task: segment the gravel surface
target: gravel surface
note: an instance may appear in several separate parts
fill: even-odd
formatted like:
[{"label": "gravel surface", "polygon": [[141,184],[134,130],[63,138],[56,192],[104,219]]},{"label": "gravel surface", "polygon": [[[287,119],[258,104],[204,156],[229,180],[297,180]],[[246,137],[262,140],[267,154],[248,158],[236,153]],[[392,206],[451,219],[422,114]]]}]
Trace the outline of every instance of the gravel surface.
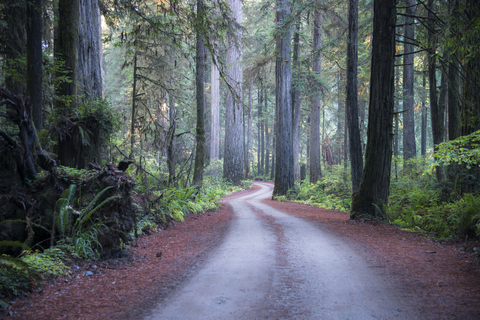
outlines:
[{"label": "gravel surface", "polygon": [[272,184],[258,183],[260,189],[255,193],[234,199],[229,202],[236,216],[224,241],[204,266],[170,297],[153,310],[149,320],[160,319],[421,319],[410,307],[411,302],[402,297],[402,292],[391,286],[374,266],[366,262],[342,239],[329,232],[323,231],[311,223],[271,207],[260,201],[271,197]]}]

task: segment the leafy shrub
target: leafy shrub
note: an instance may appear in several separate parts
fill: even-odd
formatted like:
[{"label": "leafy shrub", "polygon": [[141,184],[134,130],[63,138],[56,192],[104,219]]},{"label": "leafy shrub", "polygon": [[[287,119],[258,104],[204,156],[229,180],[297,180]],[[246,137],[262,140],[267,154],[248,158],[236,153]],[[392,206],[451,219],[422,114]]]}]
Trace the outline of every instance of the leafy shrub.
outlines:
[{"label": "leafy shrub", "polygon": [[42,252],[38,251],[33,253],[29,251],[24,252],[24,257],[21,259],[28,264],[30,269],[39,274],[44,278],[50,276],[58,276],[68,274],[69,268],[64,263],[68,258],[67,253],[63,250],[57,247],[54,247],[47,249]]},{"label": "leafy shrub", "polygon": [[235,186],[214,175],[209,175],[204,178],[203,188],[199,189],[195,187],[179,188],[171,187],[165,190],[152,192],[156,198],[149,202],[149,207],[145,214],[142,216],[137,224],[137,232],[141,233],[142,228],[147,226],[153,227],[160,223],[167,224],[171,221],[183,221],[186,214],[199,213],[218,209],[220,198],[243,188],[251,188],[252,182],[248,180],[242,182],[243,187]]},{"label": "leafy shrub", "polygon": [[29,269],[28,264],[18,259],[5,255],[0,255],[0,296],[4,296],[17,295],[23,291],[29,292],[34,288],[38,280],[38,275],[35,275],[32,270]]},{"label": "leafy shrub", "polygon": [[[0,255],[0,296],[18,295],[22,291],[30,291],[40,279],[39,275],[28,266],[30,265],[21,259],[4,254]],[[30,248],[21,242],[15,241],[0,241],[0,246],[13,246],[20,247],[26,250],[30,250]]]},{"label": "leafy shrub", "polygon": [[73,208],[73,202],[77,185],[73,184],[68,189],[64,191],[61,197],[57,202],[55,207],[56,217],[56,227],[62,237],[60,243],[64,243],[72,246],[75,254],[85,259],[94,259],[98,258],[98,253],[97,249],[101,246],[98,239],[99,228],[105,225],[97,219],[93,222],[92,215],[104,205],[110,201],[120,196],[113,196],[106,199],[94,208],[96,203],[106,191],[113,187],[107,187],[97,194],[94,199],[90,201],[86,207],[78,211]]},{"label": "leafy shrub", "polygon": [[396,193],[386,208],[388,218],[390,222],[400,227],[405,229],[430,235],[438,238],[445,239],[456,237],[480,237],[480,197],[467,194],[462,198],[456,201],[449,203],[447,202],[443,203],[437,202],[440,191],[427,188],[415,188],[411,190],[405,190]]},{"label": "leafy shrub", "polygon": [[307,182],[300,184],[297,182],[294,189],[290,191],[287,197],[288,199],[328,209],[337,209],[343,211],[348,211],[351,206],[351,180],[350,171],[345,172],[343,166],[332,166],[330,171],[329,171],[315,184],[311,184]]}]

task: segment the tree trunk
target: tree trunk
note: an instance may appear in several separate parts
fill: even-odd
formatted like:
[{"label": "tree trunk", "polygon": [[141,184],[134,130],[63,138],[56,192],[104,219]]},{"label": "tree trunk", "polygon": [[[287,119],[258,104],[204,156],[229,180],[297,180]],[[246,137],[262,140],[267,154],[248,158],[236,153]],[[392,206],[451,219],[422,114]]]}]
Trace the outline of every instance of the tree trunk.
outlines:
[{"label": "tree trunk", "polygon": [[392,151],[392,129],[394,105],[394,73],[395,51],[395,33],[396,15],[395,0],[374,0],[374,12],[371,79],[370,84],[370,97],[368,131],[368,140],[366,149],[365,166],[359,188],[354,194],[352,200],[352,219],[356,218],[358,214],[364,214],[380,216],[383,204],[388,204]]},{"label": "tree trunk", "polygon": [[176,178],[175,166],[176,168],[175,152],[174,148],[175,142],[176,120],[175,118],[176,116],[174,93],[171,90],[169,93],[169,130],[167,140],[168,138],[167,151],[167,165],[169,174],[168,177],[168,185],[172,185]]},{"label": "tree trunk", "polygon": [[103,48],[101,34],[101,18],[98,4],[98,0],[79,0],[80,10],[79,32],[78,33],[79,40],[78,53],[78,80],[79,82],[78,93],[85,95],[85,99],[96,98],[102,98],[103,94]]},{"label": "tree trunk", "polygon": [[167,157],[166,145],[167,147],[167,140],[166,133],[168,130],[167,121],[168,117],[167,98],[168,92],[163,92],[157,99],[158,106],[157,111],[158,134],[158,138],[156,144],[157,151],[158,163],[161,163],[161,158]]},{"label": "tree trunk", "polygon": [[[293,112],[294,112],[293,123],[293,137],[294,177],[295,181],[300,179],[300,130],[301,110],[301,103],[300,90],[296,86],[292,86]],[[294,83],[299,83],[300,71],[300,65],[298,60],[299,54],[299,48],[300,24],[301,23],[297,22],[293,43],[294,41],[293,57],[294,79],[295,79]]]},{"label": "tree trunk", "polygon": [[405,19],[404,51],[403,62],[403,111],[403,158],[404,162],[416,156],[415,131],[414,106],[414,46],[410,43],[414,41],[414,26],[415,0],[406,0],[406,12],[407,16]]},{"label": "tree trunk", "polygon": [[265,156],[265,176],[268,176],[270,166],[269,163],[269,156],[270,158],[269,150],[269,146],[268,119],[268,92],[267,87],[264,92],[264,111],[267,116],[264,116],[264,124],[265,138],[264,142]]},{"label": "tree trunk", "polygon": [[447,74],[444,69],[443,71],[442,69],[440,83],[440,88],[438,104],[438,110],[440,119],[438,120],[442,122],[442,142],[446,141],[447,135],[448,135],[447,131],[448,125],[446,121],[448,116],[446,113],[447,93],[448,80],[447,79]]},{"label": "tree trunk", "polygon": [[[399,154],[399,113],[398,115],[399,109],[399,99],[395,99],[394,106],[394,113],[395,111],[394,120],[394,128],[393,133],[394,137],[393,148],[393,154],[394,158],[397,158]],[[400,83],[400,73],[396,71],[395,76],[395,87],[398,88]],[[395,161],[394,164],[394,169],[395,179],[399,178],[398,177],[398,172],[397,161]],[[397,61],[399,60],[398,58]]]},{"label": "tree trunk", "polygon": [[358,118],[357,75],[358,47],[358,0],[350,0],[349,5],[349,40],[347,44],[347,98],[346,106],[347,110],[346,114],[347,118],[349,138],[349,147],[351,163],[352,192],[355,192],[360,184],[363,170],[363,166],[362,149],[360,139],[360,134]]},{"label": "tree trunk", "polygon": [[[235,185],[239,185],[244,176],[244,140],[242,139],[243,125],[242,87],[242,67],[240,63],[242,60],[242,49],[238,42],[230,37],[227,37],[229,43],[227,53],[227,78],[231,87],[227,90],[226,105],[226,111],[225,144],[224,177]],[[240,26],[242,22],[242,4],[240,0],[227,0],[229,5],[234,19]],[[241,38],[241,31],[237,30],[238,37]]]},{"label": "tree trunk", "polygon": [[[466,71],[462,87],[462,103],[460,107],[461,123],[460,134],[461,136],[468,135],[480,129],[480,99],[479,95],[480,89],[480,55],[478,52],[469,57],[466,52],[464,67]],[[467,0],[465,13],[469,19],[468,23],[472,24],[475,19],[478,19],[480,12],[477,1],[473,0]],[[465,48],[471,48],[478,45],[478,39],[474,37],[470,37],[466,39]]]},{"label": "tree trunk", "polygon": [[204,113],[205,115],[204,86],[205,60],[204,42],[203,31],[201,31],[200,27],[203,23],[204,17],[204,7],[203,0],[197,0],[197,17],[199,26],[197,26],[196,45],[196,93],[197,113],[196,136],[196,148],[194,170],[193,180],[192,182],[197,188],[201,188],[203,184],[204,163],[205,157],[205,128]]},{"label": "tree trunk", "polygon": [[[61,82],[58,89],[58,94],[62,96],[73,96],[77,95],[78,79],[78,49],[80,16],[79,3],[80,0],[65,0],[59,1],[58,34],[55,43],[55,58],[65,62],[65,69],[69,71],[69,75],[71,82]],[[57,106],[57,108],[65,109],[66,106],[60,102]],[[70,107],[75,109],[75,104]]]},{"label": "tree trunk", "polygon": [[[55,107],[58,113],[67,117],[69,116],[69,111],[77,109],[78,69],[78,59],[79,33],[80,11],[79,0],[65,0],[59,2],[58,7],[59,16],[58,19],[58,28],[57,37],[55,41],[55,58],[64,61],[66,70],[68,70],[71,82],[61,82],[57,89],[57,95],[71,99],[71,104],[67,106],[63,100],[58,100]],[[65,166],[75,167],[81,156],[81,146],[72,142],[72,133],[69,132],[60,136],[57,148],[58,158],[61,164]]]},{"label": "tree trunk", "polygon": [[422,105],[421,132],[421,154],[422,156],[426,156],[426,146],[427,136],[426,138],[427,132],[427,109],[425,104],[426,100],[427,93],[426,92],[426,73],[428,73],[424,71],[423,74],[423,82],[422,101]]},{"label": "tree trunk", "polygon": [[3,68],[8,68],[14,75],[5,75],[5,87],[16,95],[25,94],[25,88],[24,83],[21,82],[14,76],[23,74],[23,66],[18,64],[16,60],[17,59],[25,56],[27,45],[27,7],[23,1],[2,1],[2,20],[6,23],[7,27],[0,28],[2,49],[5,59],[1,62],[4,64]]},{"label": "tree trunk", "polygon": [[246,178],[249,179],[251,178],[251,174],[250,170],[252,155],[252,122],[252,107],[253,101],[252,97],[253,85],[253,79],[251,79],[249,83],[249,90],[248,111],[248,119],[247,140],[247,153],[246,174]]},{"label": "tree trunk", "polygon": [[459,89],[460,91],[459,82],[459,65],[457,61],[452,61],[449,66],[448,71],[448,130],[448,140],[454,140],[460,136],[460,120],[459,97]]},{"label": "tree trunk", "polygon": [[[264,175],[265,173],[264,169],[265,167],[265,144],[264,139],[265,141],[264,128],[264,123],[263,106],[261,102],[260,101],[258,113],[260,125],[260,135],[259,146],[260,166],[259,175]],[[260,93],[261,94],[266,91],[266,89],[262,84],[262,89]]]},{"label": "tree trunk", "polygon": [[263,175],[263,168],[261,164],[262,150],[261,145],[262,147],[261,140],[261,134],[262,130],[261,125],[261,117],[263,105],[263,97],[262,90],[263,86],[261,84],[259,88],[258,87],[257,102],[257,140],[258,144],[257,149],[257,175],[259,176]]},{"label": "tree trunk", "polygon": [[320,53],[321,45],[321,33],[322,15],[319,9],[315,9],[314,15],[315,17],[314,21],[313,36],[313,72],[316,79],[314,80],[316,90],[311,99],[311,103],[310,112],[311,116],[310,131],[310,183],[316,183],[321,177],[321,167],[320,144],[320,87],[321,65],[321,57]]},{"label": "tree trunk", "polygon": [[277,125],[276,124],[274,120],[274,122],[272,134],[273,138],[272,136],[272,159],[270,171],[270,180],[273,180],[275,175],[275,167],[276,149],[276,129]]},{"label": "tree trunk", "polygon": [[268,176],[270,171],[270,135],[268,129],[268,120],[266,117],[265,122],[265,176],[269,177]]},{"label": "tree trunk", "polygon": [[130,132],[131,137],[130,158],[134,159],[134,152],[135,136],[135,132],[136,110],[136,95],[137,95],[136,91],[137,69],[137,53],[135,52],[134,57],[133,76],[133,80],[132,101],[131,121],[131,125]]},{"label": "tree trunk", "polygon": [[291,82],[292,78],[291,63],[291,48],[290,27],[284,23],[291,13],[290,2],[286,0],[276,0],[276,23],[277,27],[276,46],[276,144],[276,153],[275,180],[273,196],[285,195],[294,185],[293,166],[293,137],[292,133],[293,127],[292,99],[291,92]]},{"label": "tree trunk", "polygon": [[338,74],[338,78],[337,107],[337,114],[338,118],[336,132],[336,141],[338,148],[338,162],[341,163],[343,158],[344,163],[347,159],[343,156],[344,150],[343,146],[342,141],[344,141],[344,125],[346,121],[345,117],[346,113],[344,102],[342,99],[343,97],[341,93],[344,88],[342,81],[342,74],[340,70]]},{"label": "tree trunk", "polygon": [[42,79],[43,73],[42,40],[42,0],[35,0],[27,3],[27,93],[30,97],[31,116],[37,132],[41,131],[43,127],[42,111],[43,109],[43,100]]},{"label": "tree trunk", "polygon": [[211,103],[211,135],[210,140],[211,144],[210,151],[210,161],[214,160],[219,158],[220,132],[220,124],[219,117],[220,113],[219,109],[220,95],[220,80],[219,71],[217,66],[212,59],[211,68],[211,96],[212,94]]},{"label": "tree trunk", "polygon": [[[434,38],[433,28],[434,26],[434,0],[428,0],[428,5],[429,11],[428,16],[430,20],[430,27],[428,33],[430,45],[430,51],[428,57],[429,87],[431,120],[434,150],[436,150],[438,144],[443,142],[443,129],[444,125],[443,120],[443,113],[440,112],[439,106],[437,100],[437,91],[436,68],[436,42]],[[436,167],[436,174],[438,181],[443,180],[443,174],[440,167]]]}]

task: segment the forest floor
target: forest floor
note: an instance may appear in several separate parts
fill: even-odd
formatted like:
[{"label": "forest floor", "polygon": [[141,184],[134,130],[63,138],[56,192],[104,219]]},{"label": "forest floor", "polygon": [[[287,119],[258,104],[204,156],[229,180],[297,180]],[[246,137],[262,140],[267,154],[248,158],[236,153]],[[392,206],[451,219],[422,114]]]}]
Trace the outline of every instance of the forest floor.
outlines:
[{"label": "forest floor", "polygon": [[[71,277],[52,279],[43,288],[25,297],[20,297],[11,303],[11,307],[0,315],[0,319],[141,319],[148,315],[157,304],[171,294],[207,261],[212,250],[221,244],[235,216],[228,202],[233,199],[256,192],[259,187],[255,186],[252,190],[236,193],[222,199],[223,204],[218,211],[188,216],[184,223],[176,223],[168,229],[141,236],[138,240],[138,246],[128,249],[131,256],[107,261],[98,261],[70,266],[72,271]],[[439,241],[374,221],[363,220],[351,221],[348,214],[301,204],[264,200],[263,203],[296,216],[320,228],[337,235],[349,243],[356,252],[376,268],[380,268],[392,283],[401,283],[408,298],[426,319],[480,319],[480,264],[474,253],[479,244],[474,242]]]}]

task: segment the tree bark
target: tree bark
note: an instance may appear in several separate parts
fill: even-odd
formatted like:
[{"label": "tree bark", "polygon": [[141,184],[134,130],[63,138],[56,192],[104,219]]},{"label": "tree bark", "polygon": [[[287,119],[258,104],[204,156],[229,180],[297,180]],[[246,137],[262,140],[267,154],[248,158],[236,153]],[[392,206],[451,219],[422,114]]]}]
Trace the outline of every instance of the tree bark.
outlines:
[{"label": "tree bark", "polygon": [[457,61],[452,61],[449,66],[448,71],[448,116],[449,114],[448,123],[448,140],[454,140],[460,136],[460,123],[459,94],[460,89],[459,82],[459,65]]},{"label": "tree bark", "polygon": [[[263,99],[259,104],[258,114],[260,126],[259,155],[260,166],[259,175],[264,175],[265,171],[264,172],[265,164],[265,144],[264,140],[265,140],[264,129],[264,125],[263,104]],[[261,96],[266,90],[266,89],[262,84],[262,89],[260,92]]]},{"label": "tree bark", "polygon": [[405,162],[416,156],[415,131],[414,106],[414,46],[410,43],[414,41],[414,26],[415,0],[406,0],[406,12],[407,16],[405,19],[404,51],[403,60],[404,67],[403,68],[403,126],[403,159]]},{"label": "tree bark", "polygon": [[376,216],[381,216],[382,205],[388,203],[392,153],[392,129],[394,105],[394,72],[395,50],[395,33],[396,15],[395,0],[374,0],[373,40],[372,49],[372,63],[370,87],[370,97],[368,131],[368,140],[366,149],[365,166],[359,188],[353,195],[352,202],[352,220],[360,214],[366,214]]},{"label": "tree bark", "polygon": [[[460,107],[461,123],[460,134],[461,136],[468,135],[480,129],[480,99],[479,95],[480,89],[480,56],[479,52],[469,57],[466,51],[464,59],[465,59],[464,68],[466,71],[462,87],[462,102]],[[467,0],[465,13],[469,19],[468,23],[471,24],[476,18],[477,20],[480,13],[477,0]],[[477,38],[471,36],[467,38],[464,48],[478,46],[478,38]]]},{"label": "tree bark", "polygon": [[42,79],[43,73],[42,40],[42,0],[35,0],[27,3],[27,93],[30,97],[31,116],[36,130],[39,132],[43,129],[43,119],[42,115],[43,107],[43,98]]},{"label": "tree bark", "polygon": [[211,68],[211,96],[212,94],[211,103],[211,135],[210,140],[211,144],[210,151],[210,162],[214,159],[219,159],[220,131],[220,124],[219,117],[220,113],[219,109],[220,95],[220,80],[219,71],[217,66],[212,59]]},{"label": "tree bark", "polygon": [[265,171],[265,176],[268,176],[270,166],[269,161],[270,156],[269,151],[269,143],[268,122],[268,90],[269,89],[265,88],[264,93],[264,114],[267,114],[267,116],[264,116],[264,126],[265,138],[263,144],[264,142],[265,156],[265,161],[264,159],[265,164],[265,168],[264,173]]},{"label": "tree bark", "polygon": [[275,175],[275,169],[276,149],[276,129],[277,125],[276,124],[274,120],[274,122],[272,134],[273,138],[272,136],[272,159],[270,171],[270,180],[273,180]]},{"label": "tree bark", "polygon": [[[294,179],[299,181],[300,177],[300,131],[301,109],[301,104],[300,89],[295,86],[292,86],[293,112],[294,112],[293,123],[293,140],[294,174]],[[293,45],[293,62],[294,73],[293,78],[295,79],[294,83],[299,83],[300,72],[299,55],[299,48],[300,24],[301,23],[297,22],[294,36]]]},{"label": "tree bark", "polygon": [[[437,98],[436,62],[436,42],[434,38],[433,28],[434,26],[434,0],[429,0],[428,5],[429,11],[428,16],[430,20],[430,27],[428,32],[430,47],[428,58],[429,86],[430,107],[431,115],[431,120],[434,150],[435,151],[439,143],[443,142],[443,127],[444,129],[443,115],[440,111]],[[443,180],[443,173],[440,167],[436,167],[436,176],[438,181]]]},{"label": "tree bark", "polygon": [[311,99],[310,114],[311,123],[310,124],[310,183],[315,183],[322,177],[321,167],[320,144],[320,87],[321,65],[321,57],[320,53],[321,45],[321,34],[322,14],[319,9],[315,9],[314,14],[313,41],[313,70],[315,81],[314,81],[316,89]]},{"label": "tree bark", "polygon": [[[240,43],[240,39],[235,40],[230,36],[228,36],[227,65],[227,78],[231,87],[227,90],[226,105],[226,111],[225,144],[224,177],[235,185],[239,185],[244,176],[244,153],[243,124],[242,89],[243,74],[241,63],[242,59],[242,47]],[[240,26],[242,22],[242,4],[240,0],[228,0],[227,2],[232,12],[233,18]],[[237,32],[238,38],[241,38],[241,33],[239,29]]]},{"label": "tree bark", "polygon": [[427,132],[427,109],[425,104],[426,100],[427,93],[426,92],[426,76],[427,72],[423,71],[423,81],[422,102],[422,111],[421,116],[422,114],[421,123],[421,154],[422,156],[426,156],[426,146],[427,136],[426,138]]},{"label": "tree bark", "polygon": [[293,118],[292,107],[291,84],[292,77],[291,64],[291,47],[290,28],[288,25],[284,25],[291,12],[290,2],[287,0],[276,0],[276,29],[277,33],[276,38],[276,132],[276,148],[275,181],[273,193],[273,197],[286,194],[288,190],[292,188],[294,184],[293,167],[293,139],[292,130]]},{"label": "tree bark", "polygon": [[347,95],[346,106],[347,110],[346,114],[347,118],[349,138],[349,147],[351,163],[352,193],[354,192],[359,188],[363,170],[362,148],[360,140],[360,134],[358,118],[357,75],[358,49],[358,0],[349,0],[349,40],[347,44]]},{"label": "tree bark", "polygon": [[252,97],[253,85],[253,79],[251,79],[249,83],[249,90],[248,111],[248,118],[247,139],[247,154],[246,173],[246,177],[247,179],[251,178],[251,173],[250,169],[252,156],[252,123],[252,107],[253,101]]},{"label": "tree bark", "polygon": [[[80,11],[79,0],[65,0],[59,1],[58,8],[59,15],[58,20],[58,30],[54,48],[56,60],[63,60],[71,82],[61,82],[57,89],[57,94],[65,99],[70,99],[71,103],[68,105],[62,100],[58,100],[55,106],[59,114],[68,117],[70,111],[77,109],[78,79],[78,57],[79,35]],[[71,133],[69,132],[59,138],[57,149],[58,158],[61,164],[65,166],[76,167],[81,156],[80,153],[81,146],[73,143]]]},{"label": "tree bark", "polygon": [[174,94],[171,90],[169,93],[169,130],[167,138],[168,139],[167,150],[167,165],[169,174],[168,177],[168,185],[172,185],[176,178],[175,166],[176,168],[175,152],[174,148],[175,144],[176,118],[175,120],[176,114],[176,110],[175,103]]},{"label": "tree bark", "polygon": [[80,12],[78,39],[78,93],[85,96],[85,99],[91,99],[102,98],[103,94],[103,49],[101,33],[101,21],[100,10],[98,4],[98,0],[79,0]]},{"label": "tree bark", "polygon": [[338,83],[337,88],[338,86],[337,99],[337,120],[336,137],[336,141],[338,148],[338,163],[341,163],[343,158],[344,163],[346,161],[346,157],[344,157],[344,147],[343,142],[346,128],[344,128],[344,124],[346,123],[346,119],[344,118],[346,114],[346,110],[344,110],[345,105],[343,100],[343,96],[341,93],[345,88],[342,81],[342,74],[339,70],[338,77]]},{"label": "tree bark", "polygon": [[[27,7],[25,4],[26,1],[3,1],[2,10],[2,19],[6,24],[8,28],[0,28],[2,49],[5,59],[3,60],[4,66],[17,75],[22,74],[23,67],[15,61],[20,57],[24,57],[26,53],[27,35]],[[24,83],[20,82],[15,76],[6,75],[5,80],[5,87],[9,90],[17,95],[21,94],[25,95],[25,88]]]},{"label": "tree bark", "polygon": [[133,76],[133,80],[132,101],[131,122],[130,133],[131,137],[130,156],[133,160],[134,155],[135,133],[136,110],[136,91],[137,69],[137,53],[135,52],[134,57]]},{"label": "tree bark", "polygon": [[203,0],[197,0],[197,18],[198,22],[196,38],[196,96],[197,112],[196,135],[196,148],[193,181],[193,185],[197,186],[197,188],[201,188],[203,184],[204,163],[205,157],[205,126],[204,113],[205,115],[204,86],[205,60],[204,39],[203,33],[200,28],[203,24],[204,17],[205,13]]},{"label": "tree bark", "polygon": [[[71,82],[61,82],[58,89],[58,94],[62,96],[73,96],[77,95],[78,79],[78,53],[80,13],[79,0],[63,0],[59,2],[58,34],[55,43],[55,58],[65,62],[65,67],[68,71]],[[65,105],[60,103],[57,108],[65,109]],[[71,106],[75,109],[75,104]]]},{"label": "tree bark", "polygon": [[[260,85],[258,89],[257,96],[257,144],[258,142],[257,149],[257,176],[261,176],[263,174],[262,169],[263,171],[261,164],[261,153],[262,155],[261,148],[261,111],[263,103],[262,86],[263,85]],[[260,82],[261,83],[261,79]]]}]

